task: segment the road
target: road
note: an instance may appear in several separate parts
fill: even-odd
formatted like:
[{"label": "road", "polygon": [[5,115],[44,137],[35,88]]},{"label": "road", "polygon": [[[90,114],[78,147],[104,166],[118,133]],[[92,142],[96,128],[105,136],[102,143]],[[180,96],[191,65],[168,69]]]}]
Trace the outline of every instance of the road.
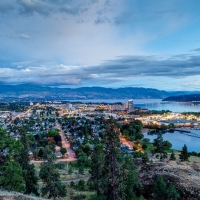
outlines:
[{"label": "road", "polygon": [[70,148],[70,144],[69,141],[66,140],[66,138],[65,134],[60,125],[56,120],[56,128],[59,129],[62,142],[62,147],[67,149],[67,156],[68,154],[67,158],[62,159],[58,159],[58,161],[68,161],[70,162],[75,161],[77,160],[75,156],[75,152]]}]

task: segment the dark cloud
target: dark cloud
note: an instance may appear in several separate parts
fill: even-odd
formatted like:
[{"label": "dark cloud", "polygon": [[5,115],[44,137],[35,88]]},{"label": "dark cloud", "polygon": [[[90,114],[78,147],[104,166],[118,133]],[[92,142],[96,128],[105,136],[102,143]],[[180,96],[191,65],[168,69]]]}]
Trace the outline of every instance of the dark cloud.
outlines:
[{"label": "dark cloud", "polygon": [[116,60],[110,60],[97,67],[91,68],[92,69],[87,69],[89,73],[105,74],[109,75],[109,74],[113,77],[122,77],[120,78],[139,76],[156,76],[173,77],[175,78],[191,76],[196,75],[200,75],[200,57],[193,55],[185,54],[183,55],[179,55],[171,57],[167,59],[159,59],[155,56],[135,56],[123,57]]},{"label": "dark cloud", "polygon": [[159,77],[163,77],[180,78],[192,76],[200,75],[200,57],[195,55],[189,54],[181,54],[169,58],[161,59],[155,56],[132,56],[120,57],[114,60],[108,60],[100,65],[87,67],[77,66],[57,65],[53,65],[47,61],[46,66],[44,65],[45,61],[36,60],[13,63],[12,62],[11,67],[0,68],[0,81],[7,83],[31,83],[47,85],[61,85],[66,84],[75,85],[79,85],[86,82],[95,82],[96,84],[100,84],[121,83],[138,77],[140,78],[155,77],[155,81]]},{"label": "dark cloud", "polygon": [[49,16],[55,13],[57,13],[61,12],[67,14],[73,15],[77,15],[88,10],[88,6],[92,4],[96,3],[99,1],[91,0],[87,0],[84,2],[80,1],[64,0],[1,0],[0,3],[0,13],[6,13],[9,11],[14,10],[20,14],[27,15],[32,15],[37,13],[38,14],[44,16]]},{"label": "dark cloud", "polygon": [[200,52],[200,48],[197,48],[190,51]]}]

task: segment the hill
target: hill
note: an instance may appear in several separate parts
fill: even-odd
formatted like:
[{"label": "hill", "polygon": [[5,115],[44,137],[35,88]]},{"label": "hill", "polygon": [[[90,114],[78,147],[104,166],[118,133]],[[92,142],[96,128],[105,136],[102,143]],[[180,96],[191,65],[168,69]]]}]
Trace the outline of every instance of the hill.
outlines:
[{"label": "hill", "polygon": [[162,100],[163,101],[168,101],[183,102],[192,102],[199,101],[200,103],[200,94],[188,94],[190,95],[186,95],[172,96],[168,97]]},{"label": "hill", "polygon": [[12,99],[35,100],[52,100],[50,99],[59,100],[72,100],[95,99],[162,99],[171,96],[175,96],[179,95],[186,94],[185,92],[167,92],[167,91],[148,88],[129,87],[121,88],[113,89],[115,88],[93,87],[68,88],[46,87],[34,85],[28,85],[22,84],[24,85],[1,85],[0,90],[0,98],[7,99]]}]

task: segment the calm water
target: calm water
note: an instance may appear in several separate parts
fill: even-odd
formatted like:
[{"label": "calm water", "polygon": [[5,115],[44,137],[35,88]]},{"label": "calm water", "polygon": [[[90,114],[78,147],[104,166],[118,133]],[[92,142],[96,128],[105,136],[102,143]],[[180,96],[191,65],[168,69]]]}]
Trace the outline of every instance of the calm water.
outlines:
[{"label": "calm water", "polygon": [[[163,103],[161,99],[134,99],[134,106],[137,107],[143,108],[147,108],[150,110],[169,110],[173,112],[200,112],[200,104],[196,105],[179,103],[168,102],[164,102]],[[185,143],[188,147],[188,151],[193,151],[200,152],[200,138],[197,138],[185,135],[178,132],[173,132],[175,133],[167,133],[163,135],[165,141],[166,140],[167,140],[171,142],[173,146],[171,147],[174,149],[181,150]],[[95,100],[80,100],[80,102],[87,103],[91,102],[94,103],[103,103],[101,102],[108,103],[124,102],[129,100],[127,99],[105,99],[97,100],[99,99]],[[156,137],[155,135],[153,136],[145,134],[145,137],[151,139],[152,142]],[[190,130],[194,133],[195,133],[200,136],[200,130]],[[71,100],[71,102],[75,102],[77,101]]]},{"label": "calm water", "polygon": [[[200,104],[195,105],[189,104],[178,103],[168,102],[162,102],[162,100],[160,99],[134,99],[134,106],[137,107],[143,108],[147,108],[150,110],[169,110],[173,112],[200,112]],[[78,100],[79,102],[88,103],[90,102],[95,103],[109,103],[124,102],[129,100],[127,99],[97,99],[93,100]],[[68,100],[72,102],[77,102],[77,100]]]},{"label": "calm water", "polygon": [[[164,141],[165,140],[166,140],[170,141],[172,145],[172,149],[181,150],[182,150],[183,145],[186,144],[189,152],[193,151],[200,152],[200,138],[197,138],[185,135],[186,134],[182,134],[176,131],[173,133],[167,133],[163,134]],[[154,135],[148,135],[146,132],[144,135],[144,138],[148,138],[152,141],[158,136]],[[200,131],[198,130],[192,130],[190,131],[200,136]]]}]

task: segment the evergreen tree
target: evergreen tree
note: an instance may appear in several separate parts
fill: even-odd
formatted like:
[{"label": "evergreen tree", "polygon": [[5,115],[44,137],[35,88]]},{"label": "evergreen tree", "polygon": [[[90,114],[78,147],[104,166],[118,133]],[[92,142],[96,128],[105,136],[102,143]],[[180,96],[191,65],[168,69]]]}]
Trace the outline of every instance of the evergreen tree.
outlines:
[{"label": "evergreen tree", "polygon": [[174,152],[173,150],[170,156],[170,160],[171,160],[175,161],[176,159]]},{"label": "evergreen tree", "polygon": [[139,180],[138,176],[137,169],[131,157],[126,157],[123,159],[124,163],[122,168],[123,170],[123,181],[124,189],[125,199],[127,200],[131,200],[136,199],[136,196],[134,191],[139,187]]},{"label": "evergreen tree", "polygon": [[153,144],[155,147],[155,151],[154,149],[155,153],[159,153],[160,155],[160,160],[164,160],[162,159],[167,158],[167,154],[165,150],[163,138],[162,133],[158,133],[156,140],[155,138]]},{"label": "evergreen tree", "polygon": [[2,187],[7,190],[10,191],[24,192],[25,190],[25,183],[23,179],[23,175],[21,166],[17,163],[13,161],[7,160],[4,164],[0,166],[0,187]]},{"label": "evergreen tree", "polygon": [[166,184],[163,179],[162,176],[158,176],[158,177],[155,184],[154,189],[153,199],[156,200],[166,200],[167,198],[167,188]]},{"label": "evergreen tree", "polygon": [[185,143],[182,149],[181,154],[179,156],[181,161],[188,161],[188,159],[190,156],[187,149],[187,145]]},{"label": "evergreen tree", "polygon": [[108,120],[108,124],[105,131],[106,139],[105,143],[106,147],[105,156],[105,173],[104,171],[105,179],[105,193],[104,191],[107,200],[120,200],[124,198],[123,187],[123,177],[121,168],[122,164],[121,154],[120,145],[119,132],[115,122],[113,118],[112,118]]},{"label": "evergreen tree", "polygon": [[104,169],[105,156],[103,150],[103,145],[99,144],[98,143],[95,147],[94,151],[91,157],[91,167],[90,171],[91,177],[89,181],[91,183],[92,187],[96,192],[97,196],[99,196],[103,194],[104,188]]},{"label": "evergreen tree", "polygon": [[55,163],[56,159],[55,155],[52,150],[49,146],[46,146],[45,150],[44,148],[44,153],[43,157],[45,161],[41,165],[40,173],[39,175],[43,182],[43,186],[41,190],[43,196],[48,196],[48,198],[52,198],[52,196],[54,200],[58,197],[65,197],[66,195],[66,186],[60,182],[60,175],[56,167]]},{"label": "evergreen tree", "polygon": [[21,150],[23,146],[22,146],[21,142],[10,137],[6,134],[6,130],[0,128],[0,163],[1,161],[0,168],[0,187],[1,187],[7,190],[12,190],[20,192],[24,192],[25,188],[25,183],[23,179],[21,166],[14,160],[15,156],[18,155]]},{"label": "evergreen tree", "polygon": [[38,190],[38,183],[37,185],[38,178],[36,174],[36,170],[35,169],[34,164],[30,164],[29,153],[29,141],[24,130],[22,128],[21,130],[21,136],[20,140],[23,145],[23,147],[20,152],[19,155],[16,156],[16,160],[20,165],[22,167],[23,173],[23,178],[25,182],[26,187],[25,191],[25,195],[26,194],[34,193],[35,195],[39,195]]},{"label": "evergreen tree", "polygon": [[167,191],[167,196],[168,200],[176,200],[180,198],[180,196],[178,192],[176,190],[175,186],[172,184],[170,184]]},{"label": "evergreen tree", "polygon": [[175,186],[172,184],[170,184],[168,188],[167,188],[166,184],[163,179],[162,176],[159,176],[156,181],[154,188],[154,192],[153,197],[154,200],[176,200],[181,197],[180,196],[178,192],[176,190]]}]

